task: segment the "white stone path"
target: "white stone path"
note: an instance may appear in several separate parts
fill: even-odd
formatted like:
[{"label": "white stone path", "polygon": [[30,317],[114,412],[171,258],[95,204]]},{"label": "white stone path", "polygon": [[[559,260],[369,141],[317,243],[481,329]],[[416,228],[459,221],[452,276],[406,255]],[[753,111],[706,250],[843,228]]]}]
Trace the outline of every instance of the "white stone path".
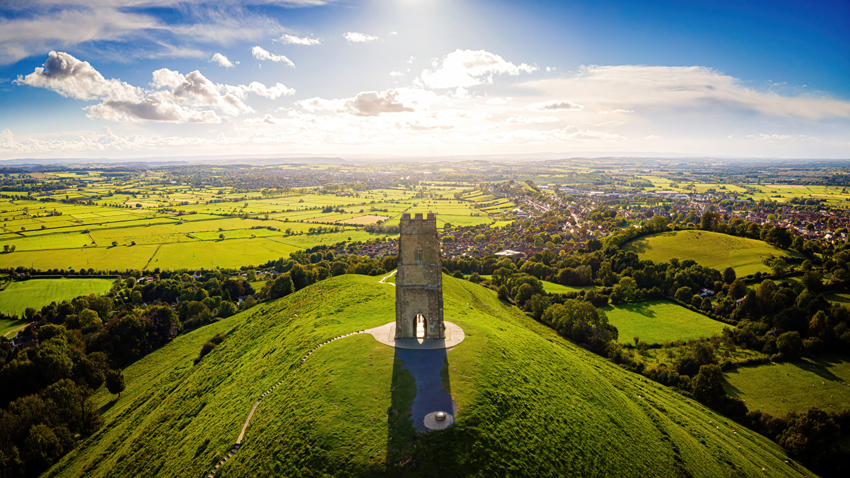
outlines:
[{"label": "white stone path", "polygon": [[[227,461],[236,454],[241,447],[244,436],[250,421],[257,408],[265,397],[271,393],[284,382],[281,380],[261,395],[254,404],[231,451],[212,469],[207,478],[213,478],[219,468]],[[358,334],[369,333],[377,340],[382,343],[393,346],[400,346],[387,343],[388,338],[389,326],[394,326],[394,322],[385,326],[367,330],[363,330],[335,337],[314,347],[311,351],[307,353],[297,366],[296,370],[319,348],[324,346],[336,340]],[[397,272],[397,269],[378,282],[394,286],[396,284],[385,282]],[[459,327],[455,326],[460,332],[454,337],[458,338],[457,343],[463,340],[463,332]],[[402,348],[421,348],[415,346]],[[443,345],[435,348],[447,348]],[[452,326],[455,324],[445,323]]]},{"label": "white stone path", "polygon": [[[246,430],[253,415],[257,408],[265,397],[271,393],[284,382],[281,380],[261,395],[254,404],[231,451],[212,469],[207,478],[213,478],[218,469],[235,454],[241,447]],[[366,331],[358,331],[348,334],[335,337],[314,347],[311,351],[307,353],[297,366],[295,370],[304,364],[307,359],[318,349],[336,340],[359,334],[366,333]]]},{"label": "white stone path", "polygon": [[395,284],[386,282],[385,281],[394,275],[397,271],[397,269],[396,269],[388,275],[382,278],[379,282],[380,283],[382,283],[394,286],[395,288]]}]

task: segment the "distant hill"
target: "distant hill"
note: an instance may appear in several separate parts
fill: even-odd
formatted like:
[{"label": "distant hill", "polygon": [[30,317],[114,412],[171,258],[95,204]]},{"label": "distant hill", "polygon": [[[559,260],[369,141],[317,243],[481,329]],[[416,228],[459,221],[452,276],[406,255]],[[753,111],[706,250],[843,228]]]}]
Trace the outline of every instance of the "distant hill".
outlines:
[{"label": "distant hill", "polygon": [[[467,339],[447,356],[442,378],[459,406],[456,425],[445,431],[415,436],[407,412],[413,399],[411,376],[393,359],[394,351],[365,334],[340,339],[316,351],[300,369],[294,366],[314,345],[341,334],[381,325],[394,319],[394,288],[375,277],[346,275],[325,280],[296,293],[186,334],[125,370],[127,388],[115,403],[103,389],[96,396],[104,411],[104,427],[55,465],[45,476],[78,477],[121,476],[202,477],[228,452],[257,396],[281,379],[285,382],[258,406],[240,451],[218,471],[217,477],[304,476],[767,476],[814,476],[802,467],[790,463],[777,445],[665,387],[650,383],[564,340],[518,311],[500,302],[492,291],[465,281],[444,277],[445,316],[465,329]],[[228,337],[195,366],[202,344],[218,332]]]},{"label": "distant hill", "polygon": [[701,265],[722,271],[731,266],[739,277],[760,272],[769,272],[770,268],[761,262],[766,256],[804,258],[797,251],[787,251],[762,241],[702,230],[683,230],[653,234],[636,239],[623,246],[624,250],[637,252],[641,260],[650,260],[656,262],[668,262],[672,257],[681,260],[693,260]]}]

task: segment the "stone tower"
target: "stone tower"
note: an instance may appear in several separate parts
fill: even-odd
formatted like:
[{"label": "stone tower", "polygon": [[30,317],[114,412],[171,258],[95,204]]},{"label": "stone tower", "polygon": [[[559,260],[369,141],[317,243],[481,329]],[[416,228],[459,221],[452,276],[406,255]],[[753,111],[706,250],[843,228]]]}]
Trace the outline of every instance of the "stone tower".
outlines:
[{"label": "stone tower", "polygon": [[443,321],[442,269],[440,254],[440,247],[436,224],[436,214],[428,213],[427,218],[423,219],[422,214],[416,214],[412,220],[409,213],[405,213],[401,216],[398,261],[398,271],[396,277],[396,318],[395,339],[413,339],[417,338],[440,339],[445,338],[445,327]]}]

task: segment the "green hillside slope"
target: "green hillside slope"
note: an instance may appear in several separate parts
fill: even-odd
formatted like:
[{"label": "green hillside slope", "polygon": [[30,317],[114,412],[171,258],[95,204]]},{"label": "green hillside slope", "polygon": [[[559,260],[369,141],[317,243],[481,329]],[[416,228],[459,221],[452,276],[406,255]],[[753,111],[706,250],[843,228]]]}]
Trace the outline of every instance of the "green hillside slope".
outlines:
[{"label": "green hillside slope", "polygon": [[[569,343],[514,309],[499,302],[493,292],[465,281],[444,277],[445,318],[465,328],[466,340],[447,355],[443,383],[459,406],[456,425],[446,431],[415,435],[408,413],[416,389],[409,374],[394,358],[394,350],[363,334],[338,340],[314,352],[302,368],[294,365],[315,345],[338,335],[381,325],[394,319],[394,288],[375,277],[345,275],[324,281],[286,298],[263,305],[182,336],[125,370],[127,389],[115,404],[102,389],[97,396],[105,410],[103,428],[52,468],[46,476],[163,476],[202,477],[230,450],[256,397],[283,378],[284,382],[258,406],[240,451],[220,469],[215,477],[310,476],[763,476],[763,467],[773,476],[813,476],[807,470],[790,463],[774,443],[655,383],[649,383]],[[204,341],[218,332],[228,337],[197,365],[192,364]]]},{"label": "green hillside slope", "polygon": [[683,230],[653,234],[636,239],[626,244],[622,249],[637,252],[641,260],[650,260],[654,262],[665,262],[673,258],[683,260],[690,259],[704,266],[723,271],[727,267],[732,267],[740,277],[758,272],[769,272],[770,268],[762,263],[763,259],[768,256],[803,258],[797,251],[787,251],[762,241],[707,231],[693,230]]}]

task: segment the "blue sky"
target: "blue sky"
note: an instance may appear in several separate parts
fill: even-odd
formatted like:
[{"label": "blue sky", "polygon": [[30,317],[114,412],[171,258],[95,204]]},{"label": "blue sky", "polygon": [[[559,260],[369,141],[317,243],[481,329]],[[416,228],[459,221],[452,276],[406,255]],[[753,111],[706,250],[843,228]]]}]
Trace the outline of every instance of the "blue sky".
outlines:
[{"label": "blue sky", "polygon": [[378,1],[266,0],[36,0],[0,2],[0,159],[65,157],[114,158],[232,154],[292,154],[404,156],[521,153],[670,153],[741,157],[850,158],[850,2],[519,2],[456,0],[382,0]]}]

